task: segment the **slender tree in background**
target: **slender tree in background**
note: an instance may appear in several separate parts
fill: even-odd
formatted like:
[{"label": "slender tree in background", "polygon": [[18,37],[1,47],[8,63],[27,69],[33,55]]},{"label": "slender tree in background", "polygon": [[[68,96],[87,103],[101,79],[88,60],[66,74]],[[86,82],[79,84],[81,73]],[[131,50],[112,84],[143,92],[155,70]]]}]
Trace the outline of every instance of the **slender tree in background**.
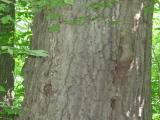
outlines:
[{"label": "slender tree in background", "polygon": [[[0,85],[4,87],[5,88],[5,92],[0,92],[0,101],[3,102],[5,101],[7,105],[11,105],[12,103],[12,98],[11,91],[13,90],[14,86],[14,79],[13,75],[14,65],[14,61],[13,56],[6,52],[6,49],[8,49],[8,52],[12,52],[10,48],[8,47],[13,47],[14,41],[14,34],[15,26],[14,22],[15,16],[15,5],[14,7],[15,0],[9,0],[12,2],[10,3],[0,2],[0,9],[1,7],[0,16],[1,19],[0,24],[0,48],[1,46],[0,53]],[[1,108],[1,112],[2,110],[4,108]]]},{"label": "slender tree in background", "polygon": [[[150,73],[151,67],[151,50],[152,28],[152,12],[148,12],[147,10],[152,7],[151,0],[119,0],[119,2],[111,1],[83,0],[75,0],[74,4],[55,9],[50,9],[48,6],[35,15],[33,27],[32,49],[43,49],[49,51],[49,56],[45,58],[35,57],[29,57],[26,62],[24,70],[25,74],[25,78],[24,82],[25,86],[25,96],[22,115],[20,116],[19,120],[151,120],[151,77]],[[54,21],[46,18],[48,13],[55,13],[55,11],[59,12],[64,17],[59,17],[58,24]],[[48,28],[54,24],[54,31],[60,24],[60,30],[55,33],[49,32]],[[81,25],[75,25],[77,22],[82,23]],[[74,22],[73,19],[77,18]]]}]

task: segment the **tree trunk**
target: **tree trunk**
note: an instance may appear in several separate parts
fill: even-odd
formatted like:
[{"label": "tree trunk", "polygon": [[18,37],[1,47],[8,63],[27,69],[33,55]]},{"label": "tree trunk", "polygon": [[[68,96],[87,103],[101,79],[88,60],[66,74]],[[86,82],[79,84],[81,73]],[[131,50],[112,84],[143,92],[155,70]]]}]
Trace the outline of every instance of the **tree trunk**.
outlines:
[{"label": "tree trunk", "polygon": [[[13,75],[14,67],[14,60],[12,56],[8,53],[2,53],[4,52],[1,48],[3,46],[8,46],[13,47],[14,43],[14,38],[15,26],[14,21],[11,21],[10,22],[5,24],[0,21],[0,84],[2,86],[5,88],[6,92],[0,92],[0,102],[5,102],[8,106],[12,105],[12,97],[11,93],[14,87],[14,79]],[[6,9],[5,7],[4,11],[0,11],[1,13],[0,17],[1,19],[6,16],[11,16],[13,20],[15,19],[15,11],[14,0],[12,0],[13,3],[11,4],[0,2],[1,5],[5,5]],[[0,111],[2,112],[3,108],[0,107]],[[5,119],[4,117],[3,119]]]},{"label": "tree trunk", "polygon": [[[23,113],[18,120],[151,120],[151,75],[150,77],[151,63],[152,12],[146,12],[145,9],[153,7],[150,0],[121,0],[112,7],[103,9],[99,12],[83,7],[97,0],[75,0],[73,7],[65,7],[59,10],[66,18],[64,19],[71,19],[80,16],[90,16],[92,17],[98,15],[103,16],[102,18],[88,21],[83,25],[69,25],[61,22],[61,30],[57,33],[49,33],[48,28],[53,22],[46,19],[46,12],[43,11],[36,15],[34,20],[32,44],[32,49],[44,49],[49,51],[49,57],[45,58],[30,57],[26,62],[24,71],[25,73],[25,96],[23,108]],[[116,20],[118,24],[113,24]]]}]

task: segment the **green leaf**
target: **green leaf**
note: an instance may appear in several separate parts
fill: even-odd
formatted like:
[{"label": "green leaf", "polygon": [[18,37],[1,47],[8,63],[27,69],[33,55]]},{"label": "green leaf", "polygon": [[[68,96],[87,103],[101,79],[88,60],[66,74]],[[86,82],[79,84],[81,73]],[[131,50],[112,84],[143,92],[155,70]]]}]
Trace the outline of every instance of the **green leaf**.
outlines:
[{"label": "green leaf", "polygon": [[3,24],[7,24],[13,21],[12,17],[9,15],[7,15],[1,18],[2,25]]},{"label": "green leaf", "polygon": [[48,52],[44,50],[26,50],[27,54],[30,55],[40,57],[47,57],[48,56]]},{"label": "green leaf", "polygon": [[0,0],[1,1],[8,4],[13,3],[11,1],[7,0]]},{"label": "green leaf", "polygon": [[144,7],[144,12],[147,13],[152,13],[153,11],[153,7],[151,6],[146,6],[148,7]]},{"label": "green leaf", "polygon": [[0,4],[0,11],[3,12],[6,10],[7,6],[4,4]]},{"label": "green leaf", "polygon": [[117,3],[118,3],[118,0],[105,0],[101,2],[95,2],[89,5],[88,8],[93,10],[94,11],[101,10],[105,8],[110,8]]},{"label": "green leaf", "polygon": [[1,50],[6,50],[10,47],[8,46],[1,46],[1,48],[0,46]]},{"label": "green leaf", "polygon": [[51,13],[47,15],[47,19],[50,20],[57,20],[62,16],[58,13]]},{"label": "green leaf", "polygon": [[8,53],[11,55],[13,55],[13,48],[12,50],[9,46],[8,51]]},{"label": "green leaf", "polygon": [[63,1],[67,4],[73,5],[74,1],[75,0],[65,0]]},{"label": "green leaf", "polygon": [[0,92],[6,92],[6,91],[4,87],[0,85]]},{"label": "green leaf", "polygon": [[60,24],[55,24],[50,27],[49,28],[49,32],[59,32],[60,30]]},{"label": "green leaf", "polygon": [[[65,4],[66,3],[62,0],[49,0],[48,4],[52,7],[55,7],[53,8],[58,7],[63,7]],[[43,0],[43,1],[44,1],[45,0]]]},{"label": "green leaf", "polygon": [[86,22],[87,18],[85,16],[81,16],[72,20],[65,20],[66,25],[67,24],[76,25],[82,25]]}]

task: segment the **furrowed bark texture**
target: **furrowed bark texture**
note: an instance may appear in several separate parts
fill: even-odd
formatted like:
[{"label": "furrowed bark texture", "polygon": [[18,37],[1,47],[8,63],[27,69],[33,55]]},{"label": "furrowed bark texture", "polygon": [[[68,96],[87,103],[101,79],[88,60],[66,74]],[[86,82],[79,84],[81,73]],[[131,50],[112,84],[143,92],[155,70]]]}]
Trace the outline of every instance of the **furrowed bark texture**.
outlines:
[{"label": "furrowed bark texture", "polygon": [[[45,20],[46,13],[42,12],[37,15],[34,20],[32,44],[32,49],[44,49],[49,51],[49,57],[43,58],[30,57],[26,62],[24,71],[25,73],[25,95],[23,113],[19,119],[22,120],[151,120],[151,109],[150,90],[151,88],[150,79],[151,52],[152,16],[152,12],[145,12],[145,7],[151,7],[152,5],[149,0],[121,0],[115,5],[100,12],[95,12],[82,6],[98,1],[94,0],[76,0],[74,5],[71,7],[66,7],[59,10],[67,19],[75,18],[79,16],[96,16],[99,14],[107,19],[98,19],[87,22],[83,25],[67,25],[62,22],[60,32],[56,33],[52,33],[48,32],[48,28],[54,22]],[[116,24],[110,24],[115,20],[120,21]]]},{"label": "furrowed bark texture", "polygon": [[[14,87],[14,79],[13,75],[14,67],[14,60],[12,56],[8,53],[2,53],[5,51],[0,50],[0,80],[0,85],[4,87],[6,91],[7,92],[0,92],[0,102],[4,102],[5,101],[7,105],[11,105],[12,103],[12,97],[11,93]],[[14,40],[14,34],[15,26],[14,22],[12,22],[4,24],[0,22],[0,49],[1,49],[2,46],[12,46],[13,48]],[[15,18],[15,8],[14,4],[9,4],[1,2],[0,3],[0,4],[4,4],[6,7],[6,8],[3,12],[1,11],[0,19],[8,15],[12,17],[13,21]],[[12,0],[10,1],[14,3],[14,0]],[[4,108],[0,108],[1,111]]]}]

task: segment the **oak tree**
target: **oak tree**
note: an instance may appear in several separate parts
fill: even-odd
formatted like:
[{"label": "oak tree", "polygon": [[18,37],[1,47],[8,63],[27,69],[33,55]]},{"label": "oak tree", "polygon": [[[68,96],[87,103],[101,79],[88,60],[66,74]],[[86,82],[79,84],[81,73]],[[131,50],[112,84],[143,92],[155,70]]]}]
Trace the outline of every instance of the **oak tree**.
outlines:
[{"label": "oak tree", "polygon": [[24,71],[25,97],[23,105],[23,110],[19,120],[151,120],[151,77],[150,73],[151,67],[151,50],[152,28],[152,12],[147,10],[153,7],[151,0],[100,0],[75,0],[74,2],[71,0],[66,0],[60,3],[56,0],[54,2],[44,3],[42,6],[42,0],[38,1],[35,1],[33,5],[41,5],[42,10],[37,12],[34,18],[33,26],[32,49],[43,49],[49,52],[49,57],[29,57],[25,64]]}]

